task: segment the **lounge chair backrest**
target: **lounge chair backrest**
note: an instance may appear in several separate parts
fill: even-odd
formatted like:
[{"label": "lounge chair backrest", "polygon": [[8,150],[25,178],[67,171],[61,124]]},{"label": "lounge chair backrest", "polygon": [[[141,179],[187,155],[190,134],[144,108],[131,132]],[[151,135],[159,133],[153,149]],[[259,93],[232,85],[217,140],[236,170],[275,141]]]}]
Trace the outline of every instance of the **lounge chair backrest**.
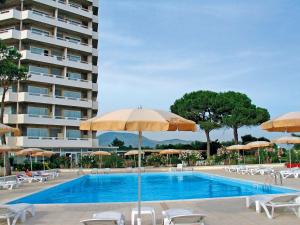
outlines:
[{"label": "lounge chair backrest", "polygon": [[178,224],[183,225],[191,225],[195,224],[195,225],[203,223],[204,215],[200,214],[191,214],[189,215],[185,215],[177,216],[170,218],[170,224],[174,224],[174,225]]},{"label": "lounge chair backrest", "polygon": [[107,220],[91,219],[87,219],[89,220],[84,220],[80,222],[83,223],[85,225],[116,225],[118,224],[117,221],[111,220]]},{"label": "lounge chair backrest", "polygon": [[1,206],[0,204],[0,218],[4,216],[11,215],[14,213],[12,210],[4,206]]},{"label": "lounge chair backrest", "polygon": [[275,202],[273,203],[280,202],[291,202],[295,201],[296,198],[300,197],[300,195],[286,195],[282,196],[276,197],[271,200],[269,201],[271,202]]},{"label": "lounge chair backrest", "polygon": [[0,177],[0,182],[12,181],[16,181],[17,179],[16,175],[14,175],[10,176]]}]

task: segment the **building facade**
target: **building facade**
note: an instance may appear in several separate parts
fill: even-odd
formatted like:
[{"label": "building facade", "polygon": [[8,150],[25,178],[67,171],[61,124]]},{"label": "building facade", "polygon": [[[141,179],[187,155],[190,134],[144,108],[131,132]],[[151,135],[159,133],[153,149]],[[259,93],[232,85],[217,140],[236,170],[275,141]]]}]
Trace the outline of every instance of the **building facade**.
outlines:
[{"label": "building facade", "polygon": [[28,67],[30,76],[28,80],[14,85],[5,96],[6,103],[4,123],[10,125],[18,127],[21,131],[21,137],[7,137],[8,144],[24,147],[37,147],[51,149],[62,152],[68,152],[72,153],[98,148],[98,143],[95,132],[79,130],[80,121],[96,116],[98,109],[97,95],[98,91],[98,14],[99,0],[10,0],[0,6],[0,37],[6,45],[17,48],[22,55],[21,64]]}]

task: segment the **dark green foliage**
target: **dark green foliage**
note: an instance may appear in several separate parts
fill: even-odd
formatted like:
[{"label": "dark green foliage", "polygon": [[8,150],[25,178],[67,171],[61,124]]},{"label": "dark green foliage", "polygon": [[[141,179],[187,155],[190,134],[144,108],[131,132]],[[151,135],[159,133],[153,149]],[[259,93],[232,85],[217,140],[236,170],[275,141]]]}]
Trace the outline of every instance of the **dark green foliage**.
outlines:
[{"label": "dark green foliage", "polygon": [[192,120],[201,126],[199,127],[204,130],[207,138],[207,153],[208,159],[210,156],[210,135],[209,135],[212,130],[220,128],[222,119],[221,107],[219,99],[219,94],[215,92],[209,91],[197,91],[186,94],[181,98],[175,101],[175,103],[170,107],[172,112],[177,114],[185,118]]},{"label": "dark green foliage", "polygon": [[229,92],[220,93],[219,98],[220,98],[221,106],[218,113],[223,115],[222,118],[222,123],[224,126],[232,128],[234,132],[234,138],[236,145],[238,142],[238,128],[245,126],[256,126],[270,119],[269,113],[266,109],[258,107],[252,103],[251,99],[246,95],[238,92],[228,91]]},{"label": "dark green foliage", "polygon": [[253,135],[247,134],[249,135],[245,135],[241,137],[242,141],[242,144],[247,144],[254,141],[267,141],[269,142],[270,140],[264,137],[260,137],[258,138],[251,136]]},{"label": "dark green foliage", "polygon": [[115,147],[119,147],[121,149],[124,145],[124,141],[122,141],[117,138],[115,138],[111,144],[111,145]]}]

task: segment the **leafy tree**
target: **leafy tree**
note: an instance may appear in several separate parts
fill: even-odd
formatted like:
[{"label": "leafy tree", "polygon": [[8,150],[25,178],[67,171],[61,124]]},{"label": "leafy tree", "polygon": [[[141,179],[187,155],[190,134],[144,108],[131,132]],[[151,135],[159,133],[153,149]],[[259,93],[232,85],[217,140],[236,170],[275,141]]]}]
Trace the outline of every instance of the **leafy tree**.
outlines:
[{"label": "leafy tree", "polygon": [[228,91],[229,92],[220,93],[220,101],[222,102],[219,114],[223,114],[222,118],[222,122],[224,125],[233,129],[234,137],[235,144],[238,144],[238,129],[244,126],[255,126],[260,124],[270,119],[270,115],[267,109],[262,108],[258,107],[252,103],[250,98],[246,95],[238,92]]},{"label": "leafy tree", "polygon": [[[0,86],[2,89],[1,109],[0,114],[0,123],[3,123],[4,112],[5,106],[5,96],[7,92],[11,86],[19,81],[26,80],[28,76],[27,73],[27,68],[18,65],[21,57],[21,54],[14,48],[8,48],[4,43],[0,41]],[[8,160],[7,162],[7,166],[6,170],[7,174],[10,174],[10,165]],[[5,135],[2,135],[2,144],[5,144]]]},{"label": "leafy tree", "polygon": [[28,78],[27,69],[26,67],[20,66],[18,64],[21,57],[21,54],[14,48],[8,48],[4,43],[0,41],[0,86],[2,89],[1,109],[0,116],[0,122],[3,123],[3,119],[4,113],[5,103],[4,99],[7,92],[12,85],[17,83],[18,81],[22,81],[27,79]]},{"label": "leafy tree", "polygon": [[121,148],[124,147],[124,141],[122,141],[117,138],[115,138],[111,144],[112,146],[119,147],[119,149],[123,149]]},{"label": "leafy tree", "polygon": [[181,98],[175,101],[175,102],[171,107],[171,111],[195,122],[200,125],[200,128],[204,130],[207,140],[207,157],[210,158],[211,149],[211,145],[210,132],[221,127],[221,116],[220,111],[221,111],[220,107],[219,94],[211,91],[197,91],[186,94]]},{"label": "leafy tree", "polygon": [[0,5],[5,3],[7,1],[5,0],[0,0]]}]

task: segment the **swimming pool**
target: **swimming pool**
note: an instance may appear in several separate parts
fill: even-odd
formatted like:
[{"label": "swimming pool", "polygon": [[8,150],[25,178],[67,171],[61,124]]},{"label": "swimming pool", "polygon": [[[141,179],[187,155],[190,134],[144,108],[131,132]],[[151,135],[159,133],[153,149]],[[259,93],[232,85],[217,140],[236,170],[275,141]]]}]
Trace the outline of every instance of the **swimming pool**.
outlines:
[{"label": "swimming pool", "polygon": [[[266,186],[261,184],[222,177],[195,172],[176,172],[172,173],[146,173],[142,174],[142,201],[172,200],[189,199],[216,198],[225,197],[248,196],[258,194],[270,194],[295,192],[295,190],[272,186]],[[39,192],[23,197],[9,203],[55,204],[82,203],[96,203],[119,202],[132,202],[137,200],[137,174],[116,174],[94,175],[87,175]]]}]

